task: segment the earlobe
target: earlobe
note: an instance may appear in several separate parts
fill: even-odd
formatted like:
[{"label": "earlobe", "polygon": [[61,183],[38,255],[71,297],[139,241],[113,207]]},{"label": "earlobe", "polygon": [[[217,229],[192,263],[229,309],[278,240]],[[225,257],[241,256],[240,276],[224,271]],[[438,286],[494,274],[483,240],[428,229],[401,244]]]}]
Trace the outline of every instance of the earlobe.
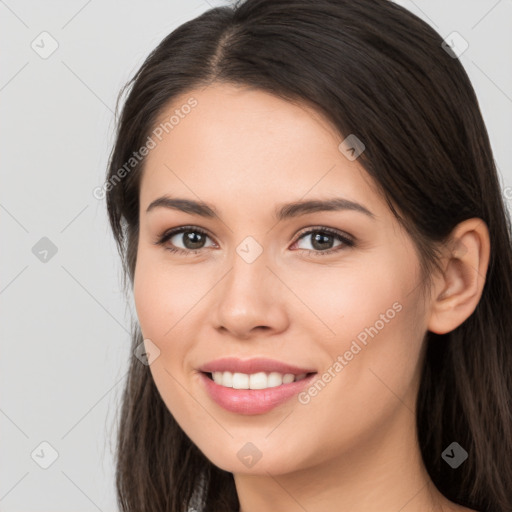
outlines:
[{"label": "earlobe", "polygon": [[453,330],[464,322],[474,311],[481,297],[485,281],[490,255],[490,239],[487,225],[482,219],[472,218],[459,223],[452,233],[443,262],[444,266],[444,273],[434,280],[430,317],[427,327],[429,331],[439,334],[444,334]]}]

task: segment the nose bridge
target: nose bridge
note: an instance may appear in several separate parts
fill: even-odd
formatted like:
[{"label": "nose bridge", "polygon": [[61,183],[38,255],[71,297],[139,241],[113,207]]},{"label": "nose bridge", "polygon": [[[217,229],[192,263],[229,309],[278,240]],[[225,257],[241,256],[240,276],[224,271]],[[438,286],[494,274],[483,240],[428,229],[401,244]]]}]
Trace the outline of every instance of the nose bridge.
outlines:
[{"label": "nose bridge", "polygon": [[270,327],[274,329],[281,329],[286,321],[282,302],[277,299],[279,284],[269,268],[268,254],[258,242],[252,237],[246,237],[235,249],[229,261],[230,269],[220,285],[216,298],[216,320],[217,326],[221,326],[241,337],[247,336],[254,327]]},{"label": "nose bridge", "polygon": [[267,266],[269,264],[267,254],[265,254],[261,245],[254,241],[243,241],[236,248],[230,260],[230,270],[223,287],[223,291],[221,299],[228,301],[233,300],[241,306],[248,300],[253,303],[264,302],[265,296],[269,296],[269,289],[268,274],[271,274]]}]

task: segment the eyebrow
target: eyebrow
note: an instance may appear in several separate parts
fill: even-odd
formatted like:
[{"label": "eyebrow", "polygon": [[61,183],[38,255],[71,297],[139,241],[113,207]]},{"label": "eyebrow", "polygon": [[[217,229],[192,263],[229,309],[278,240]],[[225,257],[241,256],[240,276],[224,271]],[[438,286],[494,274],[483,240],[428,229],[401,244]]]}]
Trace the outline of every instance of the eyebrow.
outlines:
[{"label": "eyebrow", "polygon": [[[343,198],[334,198],[326,200],[312,200],[298,201],[279,205],[274,212],[275,217],[280,221],[290,218],[317,212],[326,211],[336,211],[349,210],[362,213],[373,219],[375,218],[375,214],[359,203]],[[151,202],[146,211],[147,213],[156,208],[161,207],[185,212],[191,214],[209,218],[218,216],[217,211],[214,206],[204,202],[187,199],[177,198],[172,198],[168,196],[162,196]]]}]

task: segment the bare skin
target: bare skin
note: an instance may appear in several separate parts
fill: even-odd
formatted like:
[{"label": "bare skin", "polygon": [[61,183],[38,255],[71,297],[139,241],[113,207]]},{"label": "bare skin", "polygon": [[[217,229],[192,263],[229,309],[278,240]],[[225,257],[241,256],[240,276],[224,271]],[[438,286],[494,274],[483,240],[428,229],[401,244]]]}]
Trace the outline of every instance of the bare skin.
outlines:
[{"label": "bare skin", "polygon": [[[480,300],[491,250],[487,228],[479,218],[460,223],[453,233],[454,245],[447,249],[442,272],[423,301],[418,258],[411,238],[403,231],[357,159],[351,162],[337,147],[343,139],[326,120],[310,108],[291,104],[264,92],[217,83],[176,98],[164,119],[192,96],[199,102],[148,154],[140,192],[140,232],[133,295],[143,336],[159,347],[160,354],[149,367],[164,402],[188,436],[216,466],[233,473],[242,512],[316,512],[328,510],[359,512],[470,511],[447,500],[433,485],[420,458],[414,414],[426,331],[450,332],[471,315]],[[265,357],[317,370],[319,377],[331,367],[331,379],[320,392],[301,401],[296,397],[262,414],[244,415],[225,410],[207,395],[197,367],[225,355],[242,358]],[[319,211],[279,221],[272,215],[276,206],[295,201],[341,197],[358,203],[374,213],[372,217],[356,210]],[[205,202],[214,206],[219,216],[209,218],[164,207],[146,211],[151,202],[164,195]],[[162,246],[154,243],[162,232],[182,225],[206,231],[203,247],[194,255],[182,234],[176,234]],[[329,253],[314,243],[314,234],[302,235],[313,228],[322,233],[323,226],[356,239],[354,247],[331,235]],[[251,264],[242,258],[236,248],[250,235],[263,251]],[[364,328],[384,324],[353,357],[344,357]],[[236,453],[250,441],[262,456],[251,468],[243,464]],[[333,364],[341,354],[347,364],[332,377]],[[174,246],[189,254],[173,253],[165,249]]]}]

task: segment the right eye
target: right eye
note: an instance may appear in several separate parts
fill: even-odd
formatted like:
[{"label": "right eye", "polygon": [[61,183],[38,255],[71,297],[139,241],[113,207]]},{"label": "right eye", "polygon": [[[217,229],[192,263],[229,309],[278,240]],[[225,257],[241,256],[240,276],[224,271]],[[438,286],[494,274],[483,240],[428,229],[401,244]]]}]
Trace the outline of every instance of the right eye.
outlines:
[{"label": "right eye", "polygon": [[[203,230],[195,226],[183,226],[185,227],[174,228],[161,234],[155,243],[157,245],[162,245],[167,250],[173,253],[178,253],[186,255],[199,253],[201,249],[205,248],[204,244],[206,239],[211,237]],[[180,243],[183,244],[183,247],[175,246]],[[172,242],[169,246],[168,242]]]}]

